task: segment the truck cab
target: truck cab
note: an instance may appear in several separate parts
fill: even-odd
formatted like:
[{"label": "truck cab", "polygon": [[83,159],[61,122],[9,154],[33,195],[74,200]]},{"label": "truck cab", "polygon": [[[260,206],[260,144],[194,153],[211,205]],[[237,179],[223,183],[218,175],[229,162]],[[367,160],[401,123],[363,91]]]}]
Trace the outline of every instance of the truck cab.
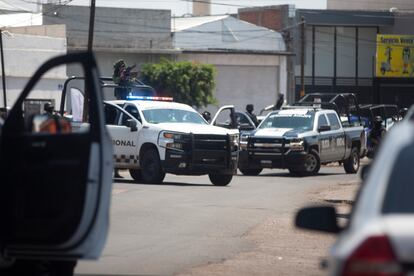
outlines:
[{"label": "truck cab", "polygon": [[272,111],[252,134],[242,134],[240,144],[241,148],[239,164],[239,170],[246,175],[257,175],[265,168],[273,168],[288,169],[292,174],[309,175],[317,174],[322,164],[333,162],[343,162],[346,173],[356,173],[359,168],[359,159],[361,147],[361,140],[362,126],[350,127],[343,127],[338,115],[334,110],[322,109],[310,107],[293,106],[285,108],[279,111]]}]

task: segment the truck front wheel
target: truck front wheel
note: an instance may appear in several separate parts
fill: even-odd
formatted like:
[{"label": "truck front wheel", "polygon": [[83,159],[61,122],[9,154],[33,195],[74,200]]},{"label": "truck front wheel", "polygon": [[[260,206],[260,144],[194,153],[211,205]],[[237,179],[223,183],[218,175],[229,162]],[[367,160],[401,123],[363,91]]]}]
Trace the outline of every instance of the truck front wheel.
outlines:
[{"label": "truck front wheel", "polygon": [[209,174],[209,178],[213,185],[218,186],[224,186],[228,185],[231,181],[233,177],[233,175],[223,174]]},{"label": "truck front wheel", "polygon": [[257,169],[253,169],[245,168],[243,169],[239,168],[240,172],[244,175],[249,176],[255,176],[259,175],[262,171],[262,169],[261,168]]},{"label": "truck front wheel", "polygon": [[308,151],[310,152],[305,156],[305,160],[303,165],[304,169],[304,170],[299,173],[306,176],[316,175],[319,172],[321,164],[319,155],[317,151],[312,149],[312,150]]},{"label": "truck front wheel", "polygon": [[129,169],[129,172],[132,178],[137,182],[143,181],[142,180],[142,174],[140,169]]},{"label": "truck front wheel", "polygon": [[358,172],[360,164],[360,159],[358,149],[357,147],[353,147],[351,151],[351,153],[348,159],[345,160],[343,164],[345,172],[349,174],[354,174]]},{"label": "truck front wheel", "polygon": [[149,150],[145,151],[141,160],[141,169],[142,179],[144,183],[162,183],[163,180],[165,176],[165,173],[162,168],[160,159],[158,153],[155,149],[147,149]]}]

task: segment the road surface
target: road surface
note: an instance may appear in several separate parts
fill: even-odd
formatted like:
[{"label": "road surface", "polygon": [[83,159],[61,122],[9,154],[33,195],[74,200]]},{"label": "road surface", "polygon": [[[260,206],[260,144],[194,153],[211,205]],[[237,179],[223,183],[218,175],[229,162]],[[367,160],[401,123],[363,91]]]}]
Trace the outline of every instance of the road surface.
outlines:
[{"label": "road surface", "polygon": [[[230,185],[225,187],[218,187],[211,185],[207,176],[181,176],[167,175],[164,185],[135,184],[125,170],[122,174],[125,178],[114,182],[111,210],[111,225],[108,240],[103,254],[99,261],[84,261],[79,263],[76,270],[76,275],[172,275],[189,272],[193,268],[226,261],[244,252],[254,251],[258,245],[253,238],[245,238],[257,228],[272,220],[274,229],[278,229],[278,218],[284,219],[279,222],[290,220],[298,208],[309,203],[309,193],[331,189],[340,183],[358,182],[358,175],[346,175],[342,167],[323,167],[317,177],[291,177],[285,170],[266,170],[256,177],[236,175]],[[279,239],[274,230],[272,239]]]}]

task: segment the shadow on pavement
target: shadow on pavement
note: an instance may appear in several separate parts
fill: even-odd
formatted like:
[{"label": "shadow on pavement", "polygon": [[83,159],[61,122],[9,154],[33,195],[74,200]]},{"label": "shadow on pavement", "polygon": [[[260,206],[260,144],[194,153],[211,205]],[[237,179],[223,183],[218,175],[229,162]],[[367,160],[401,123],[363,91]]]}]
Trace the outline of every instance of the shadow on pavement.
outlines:
[{"label": "shadow on pavement", "polygon": [[220,186],[215,186],[212,184],[200,184],[188,183],[172,182],[154,183],[140,183],[133,181],[135,180],[127,179],[113,179],[115,185],[116,184],[127,184],[140,185],[159,186],[181,186],[208,187],[218,187]]},{"label": "shadow on pavement", "polygon": [[[255,177],[280,177],[299,178],[305,178],[321,176],[325,176],[340,175],[347,174],[345,173],[325,173],[323,172],[313,176],[304,176],[291,174],[288,172],[284,173],[261,173],[261,174],[257,176],[252,176]],[[249,177],[242,174],[237,174],[237,176],[247,177]],[[252,177],[251,175],[250,177]]]}]

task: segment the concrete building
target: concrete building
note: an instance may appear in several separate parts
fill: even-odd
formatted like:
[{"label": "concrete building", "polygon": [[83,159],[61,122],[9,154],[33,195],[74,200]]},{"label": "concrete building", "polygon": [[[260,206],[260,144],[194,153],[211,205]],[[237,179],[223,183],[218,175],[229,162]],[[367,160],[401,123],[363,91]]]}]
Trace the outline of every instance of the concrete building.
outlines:
[{"label": "concrete building", "polygon": [[374,0],[327,0],[327,9],[330,10],[377,10],[375,11],[381,10],[388,11],[393,8],[404,11],[410,10],[414,10],[414,1],[410,0],[380,0],[382,1]]},{"label": "concrete building", "polygon": [[[249,8],[243,8],[238,10],[237,17],[241,20],[279,32],[283,38],[288,52],[294,53],[292,34],[290,31],[292,27],[296,25],[296,10],[294,5],[275,5],[277,6],[272,6]],[[294,70],[295,58],[292,54],[291,56],[287,57],[286,64],[287,83],[286,86],[286,95],[285,99],[290,103],[295,101],[295,97],[294,93],[295,89],[295,74]]]},{"label": "concrete building", "polygon": [[[138,70],[142,64],[157,61],[162,57],[172,57],[176,51],[172,48],[171,27],[171,12],[168,10],[156,10],[113,8],[97,7],[95,18],[95,30],[93,43],[93,47],[97,60],[101,75],[106,76],[112,76],[113,70],[113,65],[118,59],[123,59],[130,65],[136,64]],[[88,38],[89,18],[90,8],[83,6],[67,6],[63,5],[56,9],[56,12],[43,16],[43,25],[50,25],[62,24],[66,26],[68,52],[86,50]],[[68,67],[68,75],[77,75],[78,73],[74,68]],[[43,10],[51,10],[54,6],[49,4],[43,6]]]},{"label": "concrete building", "polygon": [[[7,106],[12,106],[19,95],[30,78],[42,63],[55,56],[61,55],[66,53],[66,39],[64,26],[34,26],[32,27],[8,27],[4,29],[3,37],[6,81],[7,97]],[[33,91],[28,97],[32,99],[49,99],[54,101],[59,104],[62,86],[67,77],[66,72],[66,67],[60,67],[47,73],[37,85]],[[0,98],[0,106],[4,107],[3,94]],[[0,93],[3,93],[2,83],[0,81]]]},{"label": "concrete building", "polygon": [[[215,94],[220,105],[233,104],[239,109],[244,110],[247,103],[253,103],[257,110],[276,102],[278,92],[285,94],[287,85],[287,77],[286,62],[288,54],[284,41],[280,33],[239,20],[231,16],[216,16],[181,18],[172,19],[172,28],[174,35],[174,47],[181,52],[177,57],[178,60],[185,60],[213,64],[217,70],[217,85]],[[215,111],[216,107],[209,107],[209,111]]]},{"label": "concrete building", "polygon": [[288,91],[298,100],[301,86],[300,71],[301,64],[300,59],[301,47],[300,24],[302,17],[305,22],[305,61],[304,65],[305,73],[305,92],[356,93],[361,103],[394,103],[404,106],[414,104],[414,84],[412,78],[378,78],[375,74],[377,39],[377,34],[413,34],[414,13],[407,11],[397,11],[343,10],[306,10],[302,9],[294,10],[282,5],[250,9],[239,9],[239,18],[258,24],[282,31],[287,44],[297,56],[292,60],[294,68],[293,89]]}]

